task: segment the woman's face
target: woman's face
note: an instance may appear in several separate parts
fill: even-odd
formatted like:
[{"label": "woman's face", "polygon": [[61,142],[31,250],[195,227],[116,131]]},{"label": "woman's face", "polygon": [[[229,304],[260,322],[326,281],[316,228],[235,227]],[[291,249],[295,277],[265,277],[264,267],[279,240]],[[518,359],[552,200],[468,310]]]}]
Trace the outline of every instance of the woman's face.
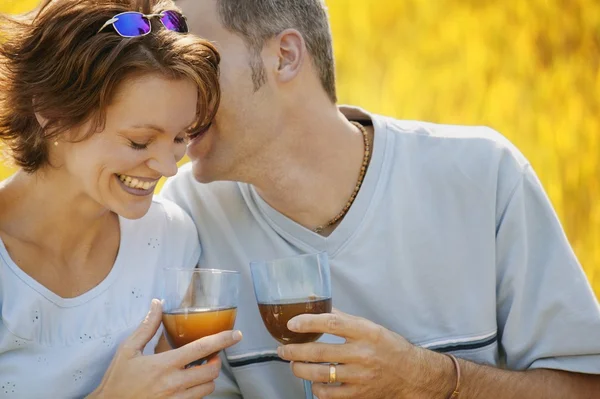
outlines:
[{"label": "woman's face", "polygon": [[136,219],[145,215],[150,207],[155,187],[161,177],[176,175],[177,163],[184,156],[186,149],[186,129],[195,121],[198,97],[197,88],[193,81],[185,79],[175,80],[152,74],[127,78],[118,88],[113,101],[106,111],[106,121],[104,130],[96,133],[84,141],[72,143],[61,140],[53,147],[51,157],[66,179],[65,183],[78,195],[88,197],[101,206],[129,219]]}]

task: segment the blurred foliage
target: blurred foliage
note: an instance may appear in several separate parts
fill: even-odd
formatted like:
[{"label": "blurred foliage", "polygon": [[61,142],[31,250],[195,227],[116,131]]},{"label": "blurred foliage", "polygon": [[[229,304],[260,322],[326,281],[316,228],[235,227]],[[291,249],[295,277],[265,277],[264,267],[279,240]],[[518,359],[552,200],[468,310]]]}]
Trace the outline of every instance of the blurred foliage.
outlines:
[{"label": "blurred foliage", "polygon": [[[510,138],[528,158],[540,177],[557,211],[569,238],[596,292],[600,298],[600,96],[600,2],[593,0],[531,0],[523,2],[462,0],[379,0],[367,1],[345,0],[326,0],[330,9],[337,61],[340,102],[360,105],[372,111],[406,119],[419,119],[447,123],[489,125]],[[34,0],[0,0],[0,12],[24,12],[38,3]],[[0,179],[11,173],[0,167]]]},{"label": "blurred foliage", "polygon": [[0,13],[5,13],[14,14],[23,13],[32,10],[40,2],[37,0],[0,0]]}]

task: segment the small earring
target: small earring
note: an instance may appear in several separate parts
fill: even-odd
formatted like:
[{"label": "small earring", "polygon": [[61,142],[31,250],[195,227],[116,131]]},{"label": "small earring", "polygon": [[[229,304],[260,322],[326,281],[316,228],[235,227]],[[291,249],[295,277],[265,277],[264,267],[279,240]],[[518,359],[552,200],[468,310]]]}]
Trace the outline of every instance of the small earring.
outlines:
[{"label": "small earring", "polygon": [[54,146],[58,146],[58,141],[54,141]]}]

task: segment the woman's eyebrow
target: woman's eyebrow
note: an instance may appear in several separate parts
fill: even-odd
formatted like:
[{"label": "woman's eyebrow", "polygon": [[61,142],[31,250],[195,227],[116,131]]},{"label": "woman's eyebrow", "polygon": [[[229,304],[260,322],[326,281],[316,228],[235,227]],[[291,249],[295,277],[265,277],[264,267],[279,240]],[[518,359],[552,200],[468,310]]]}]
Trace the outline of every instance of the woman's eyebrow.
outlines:
[{"label": "woman's eyebrow", "polygon": [[160,133],[165,133],[164,129],[158,126],[151,124],[143,124],[139,125],[134,125],[129,128],[136,129],[147,129],[154,130]]}]

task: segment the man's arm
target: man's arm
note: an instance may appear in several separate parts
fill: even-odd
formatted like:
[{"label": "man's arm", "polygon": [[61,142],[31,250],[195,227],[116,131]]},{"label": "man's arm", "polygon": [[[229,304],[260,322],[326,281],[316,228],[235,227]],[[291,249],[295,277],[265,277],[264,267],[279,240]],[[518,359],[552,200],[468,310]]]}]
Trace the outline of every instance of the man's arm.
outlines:
[{"label": "man's arm", "polygon": [[[497,300],[500,349],[508,370],[503,370],[459,360],[462,376],[461,398],[600,398],[600,309],[585,275],[574,254],[548,198],[532,168],[526,164],[521,172],[521,177],[510,191],[505,189],[497,210],[496,254],[497,262]],[[455,372],[451,360],[446,356],[429,352],[425,354],[434,364],[447,366],[436,368],[442,370],[442,380],[447,382],[450,375]]]},{"label": "man's arm", "polygon": [[[592,375],[545,369],[539,369],[524,371],[509,371],[480,365],[464,360],[458,359],[461,371],[460,392],[458,398],[515,399],[595,399],[600,398],[600,375]],[[420,349],[424,364],[428,365],[423,374],[424,378],[422,384],[421,397],[447,399],[453,391],[456,385],[457,372],[454,364],[448,356],[432,352],[424,349]],[[436,392],[432,392],[430,387],[434,388]]]},{"label": "man's arm", "polygon": [[[496,253],[497,263],[497,300],[500,349],[508,369],[516,371],[503,370],[479,365],[459,359],[462,375],[462,398],[600,398],[600,309],[584,273],[569,244],[558,219],[536,175],[528,164],[521,170],[521,177],[510,190],[505,190],[497,209]],[[424,354],[434,364],[447,366],[437,368],[444,382],[454,372],[451,360],[446,356],[430,352]]]},{"label": "man's arm", "polygon": [[[311,332],[322,332],[346,338],[346,343],[336,345],[320,343],[292,344],[279,347],[278,354],[284,359],[293,361],[292,370],[296,376],[322,384],[313,384],[313,390],[318,397],[329,398],[359,397],[365,399],[400,398],[423,399],[448,399],[456,388],[458,374],[454,363],[448,356],[415,346],[399,335],[365,319],[353,316],[337,311],[333,314],[301,315],[291,320],[288,326],[293,331],[302,333]],[[541,369],[522,371],[510,371],[477,364],[459,359],[461,375],[458,398],[465,399],[539,399],[596,399],[600,397],[600,375]],[[326,385],[331,379],[330,365],[321,363],[337,364],[335,382],[341,382],[342,386]]]}]

